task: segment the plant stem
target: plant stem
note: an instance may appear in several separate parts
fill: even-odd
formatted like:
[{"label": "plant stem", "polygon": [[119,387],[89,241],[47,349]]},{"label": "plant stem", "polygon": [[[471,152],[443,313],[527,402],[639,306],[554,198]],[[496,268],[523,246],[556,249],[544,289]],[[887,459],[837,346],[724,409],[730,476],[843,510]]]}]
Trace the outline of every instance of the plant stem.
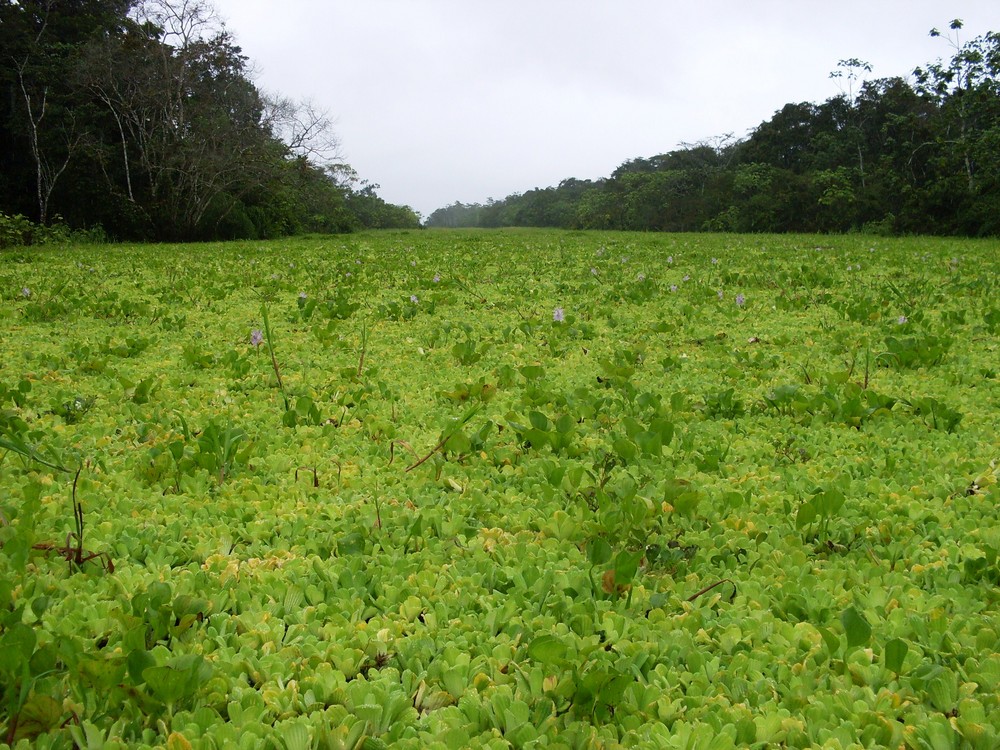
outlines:
[{"label": "plant stem", "polygon": [[286,412],[290,407],[289,400],[283,382],[275,353],[267,309],[267,304],[262,304],[262,312],[263,322],[267,339],[268,347],[272,365],[277,380],[278,386],[282,394]]},{"label": "plant stem", "polygon": [[360,355],[356,374],[356,378],[360,380],[362,373],[367,347],[368,339],[367,325],[363,324],[362,323],[362,343]]},{"label": "plant stem", "polygon": [[76,528],[77,547],[74,557],[74,561],[78,568],[82,567],[83,561],[83,551],[84,521],[82,504],[77,499],[77,487],[80,474],[82,470],[82,466],[78,468],[74,477],[72,488],[72,499]]}]

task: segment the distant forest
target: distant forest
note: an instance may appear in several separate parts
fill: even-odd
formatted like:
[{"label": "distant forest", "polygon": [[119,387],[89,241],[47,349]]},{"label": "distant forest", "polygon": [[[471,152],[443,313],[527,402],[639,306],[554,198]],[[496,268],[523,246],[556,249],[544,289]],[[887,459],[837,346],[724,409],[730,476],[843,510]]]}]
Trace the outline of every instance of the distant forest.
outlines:
[{"label": "distant forest", "polygon": [[250,81],[250,64],[206,0],[0,0],[0,244],[28,244],[69,229],[97,238],[152,240],[194,240],[274,237],[292,234],[419,226],[419,216],[409,208],[388,204],[377,195],[378,186],[369,184],[337,159],[337,145],[328,116],[309,104],[262,92]]},{"label": "distant forest", "polygon": [[434,211],[425,221],[428,227],[497,227],[516,226],[665,231],[804,232],[848,232],[983,236],[1000,234],[1000,35],[991,32],[967,42],[960,42],[961,20],[954,20],[946,32],[930,31],[950,48],[950,58],[915,69],[909,79],[898,77],[863,80],[872,67],[859,59],[842,60],[831,76],[839,81],[842,93],[820,104],[788,103],[743,139],[724,137],[685,146],[665,154],[626,161],[610,177],[597,180],[565,179],[556,187],[532,190],[481,205],[457,203]]}]

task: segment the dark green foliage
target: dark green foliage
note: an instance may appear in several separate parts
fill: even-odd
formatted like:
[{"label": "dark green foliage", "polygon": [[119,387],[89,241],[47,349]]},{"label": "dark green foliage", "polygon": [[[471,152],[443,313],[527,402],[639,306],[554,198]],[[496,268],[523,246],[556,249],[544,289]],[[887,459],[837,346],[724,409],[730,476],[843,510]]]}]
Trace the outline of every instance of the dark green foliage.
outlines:
[{"label": "dark green foliage", "polygon": [[304,232],[343,232],[366,228],[415,228],[420,218],[409,208],[387,204],[349,168],[325,163],[334,150],[327,118],[306,106],[266,98],[250,80],[250,64],[231,35],[211,20],[210,8],[201,2],[180,3],[169,0],[84,0],[72,3],[0,0],[0,146],[0,247],[35,244],[69,238],[71,230],[91,238],[178,240],[269,238]]}]

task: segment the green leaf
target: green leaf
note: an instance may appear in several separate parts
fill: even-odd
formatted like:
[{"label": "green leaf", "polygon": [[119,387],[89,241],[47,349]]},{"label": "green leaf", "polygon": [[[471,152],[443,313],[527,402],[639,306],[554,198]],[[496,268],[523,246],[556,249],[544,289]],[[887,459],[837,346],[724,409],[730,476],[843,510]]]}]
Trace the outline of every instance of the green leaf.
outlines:
[{"label": "green leaf", "polygon": [[699,491],[684,491],[675,497],[672,504],[676,513],[680,515],[686,515],[692,513],[700,503],[702,499],[702,493]]},{"label": "green leaf", "polygon": [[824,518],[831,518],[839,511],[844,504],[845,500],[843,493],[835,489],[831,489],[822,493],[815,497],[813,501],[816,506],[817,513]]},{"label": "green leaf", "polygon": [[551,635],[543,635],[534,639],[528,647],[528,657],[543,664],[555,665],[563,662],[567,652],[567,647],[565,643],[555,636]]},{"label": "green leaf", "polygon": [[142,677],[157,698],[166,703],[172,703],[188,694],[189,686],[188,674],[169,666],[155,666],[143,669]]},{"label": "green leaf", "polygon": [[796,514],[796,529],[800,530],[809,526],[815,522],[818,516],[817,509],[812,500],[809,500],[800,505]]},{"label": "green leaf", "polygon": [[610,561],[613,553],[612,548],[608,541],[601,537],[598,537],[591,542],[589,549],[589,558],[591,565],[595,566],[602,565]]},{"label": "green leaf", "polygon": [[576,426],[576,422],[570,414],[563,414],[556,420],[555,425],[556,431],[562,434],[568,434],[574,430]]},{"label": "green leaf", "polygon": [[36,644],[36,635],[32,628],[19,622],[10,626],[0,639],[0,671],[15,675],[29,660]]},{"label": "green leaf", "polygon": [[637,434],[635,437],[636,443],[643,455],[647,456],[658,457],[662,455],[662,448],[663,444],[661,436],[658,432],[646,431]]},{"label": "green leaf", "polygon": [[855,647],[862,646],[868,643],[872,632],[871,627],[863,615],[852,606],[845,610],[841,616],[841,621],[844,627],[847,638],[847,645],[849,649]]},{"label": "green leaf", "polygon": [[626,435],[630,440],[634,440],[638,434],[644,431],[643,426],[633,417],[626,416],[622,419],[621,424],[625,431]]},{"label": "green leaf", "polygon": [[34,694],[26,701],[18,715],[18,721],[15,739],[31,739],[55,729],[61,724],[64,711],[61,702],[43,694]]},{"label": "green leaf", "polygon": [[145,681],[144,671],[156,665],[155,658],[147,651],[143,649],[136,649],[131,652],[127,659],[127,664],[128,674],[136,685],[142,685]]},{"label": "green leaf", "polygon": [[547,416],[537,411],[533,411],[528,414],[529,422],[536,430],[543,431],[548,431],[549,429],[550,422]]},{"label": "green leaf", "polygon": [[614,439],[612,444],[615,451],[622,460],[627,463],[633,463],[636,459],[638,455],[638,449],[636,445],[629,440],[623,437],[618,437]]},{"label": "green leaf", "polygon": [[901,672],[904,661],[908,651],[908,644],[903,640],[899,638],[895,638],[886,643],[884,649],[884,659],[886,668],[897,674]]},{"label": "green leaf", "polygon": [[31,602],[30,607],[34,615],[39,618],[41,617],[48,607],[50,602],[49,597],[43,595],[35,598]]},{"label": "green leaf", "polygon": [[194,695],[211,674],[211,668],[200,655],[185,655],[174,659],[172,664],[145,668],[142,673],[143,678],[156,697],[166,703],[171,703]]},{"label": "green leaf", "polygon": [[650,424],[650,430],[659,434],[663,445],[668,445],[673,437],[674,431],[674,426],[672,422],[662,418],[656,418]]},{"label": "green leaf", "polygon": [[58,654],[54,645],[50,644],[46,644],[41,646],[34,651],[29,661],[29,668],[32,675],[41,675],[52,671],[55,669],[58,659]]},{"label": "green leaf", "polygon": [[0,610],[7,610],[11,605],[13,600],[12,596],[13,592],[13,583],[8,580],[2,580],[0,583]]},{"label": "green leaf", "polygon": [[615,706],[621,702],[627,689],[634,681],[632,676],[627,674],[620,674],[614,677],[601,688],[599,694],[599,699],[603,702],[609,705]]},{"label": "green leaf", "polygon": [[841,643],[839,636],[835,633],[826,628],[816,627],[821,636],[829,652],[831,657],[836,656],[839,651],[840,651]]},{"label": "green leaf", "polygon": [[461,454],[468,453],[471,449],[471,442],[469,437],[461,430],[457,430],[448,438],[443,447],[446,452],[457,454]]},{"label": "green leaf", "polygon": [[121,682],[126,671],[125,660],[118,656],[112,659],[96,656],[83,659],[80,663],[79,670],[95,688],[101,691],[107,690]]},{"label": "green leaf", "polygon": [[307,727],[302,723],[286,723],[281,726],[279,734],[284,742],[286,750],[308,750],[311,744]]},{"label": "green leaf", "polygon": [[644,555],[644,550],[633,552],[622,550],[615,558],[614,564],[615,576],[615,584],[620,586],[630,583],[636,575],[638,569],[638,565]]}]

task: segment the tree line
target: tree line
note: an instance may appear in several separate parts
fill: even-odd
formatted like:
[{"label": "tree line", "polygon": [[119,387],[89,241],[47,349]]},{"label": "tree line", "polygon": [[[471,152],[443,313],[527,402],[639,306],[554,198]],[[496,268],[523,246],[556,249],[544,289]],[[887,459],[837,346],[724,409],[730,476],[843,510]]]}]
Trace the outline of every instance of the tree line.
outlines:
[{"label": "tree line", "polygon": [[309,104],[262,92],[250,79],[250,63],[206,0],[0,0],[0,215],[5,227],[44,227],[51,224],[97,231],[119,239],[176,240],[263,238],[310,232],[340,232],[363,228],[419,227],[419,216],[409,207],[387,204],[353,169],[337,160],[337,142],[326,114]]},{"label": "tree line", "polygon": [[674,231],[809,232],[865,231],[888,234],[950,234],[975,236],[1000,234],[1000,35],[992,32],[963,43],[959,36],[963,22],[954,20],[946,32],[930,31],[951,47],[950,57],[916,69],[911,76],[863,80],[872,67],[859,59],[842,60],[831,76],[839,82],[842,92],[820,104],[788,103],[743,139],[726,136],[696,143],[657,156],[627,160],[607,178],[592,180],[565,179],[556,187],[537,189],[481,204],[456,203],[432,212],[425,224],[432,227],[478,226],[483,227],[517,226]]}]

